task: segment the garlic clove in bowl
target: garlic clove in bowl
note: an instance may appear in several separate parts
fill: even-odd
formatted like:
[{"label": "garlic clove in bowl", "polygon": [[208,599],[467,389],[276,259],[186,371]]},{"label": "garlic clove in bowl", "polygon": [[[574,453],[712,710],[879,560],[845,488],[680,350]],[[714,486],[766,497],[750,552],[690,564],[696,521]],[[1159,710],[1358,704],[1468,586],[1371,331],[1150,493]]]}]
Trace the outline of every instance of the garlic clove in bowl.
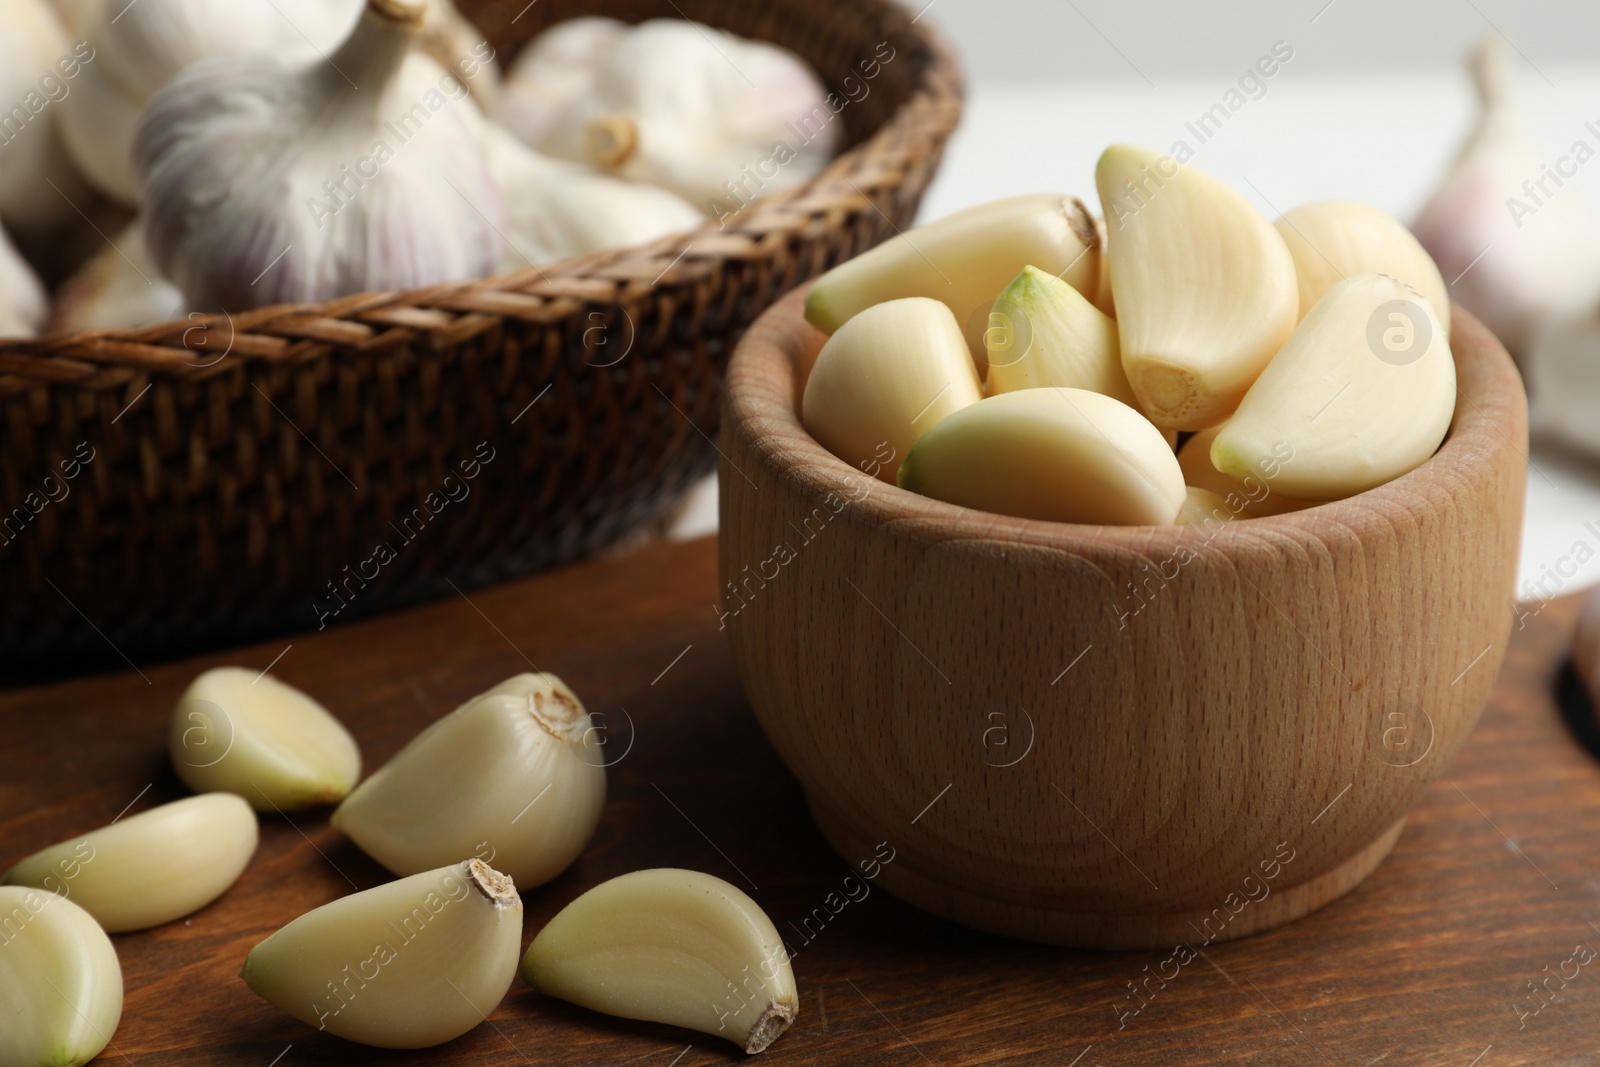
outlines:
[{"label": "garlic clove in bowl", "polygon": [[333,814],[332,823],[395,874],[408,875],[450,862],[439,857],[475,855],[491,861],[526,890],[550,880],[570,865],[594,833],[605,800],[605,765],[597,730],[580,701],[560,679],[548,674],[520,674],[502,683],[431,725],[349,795]]}]

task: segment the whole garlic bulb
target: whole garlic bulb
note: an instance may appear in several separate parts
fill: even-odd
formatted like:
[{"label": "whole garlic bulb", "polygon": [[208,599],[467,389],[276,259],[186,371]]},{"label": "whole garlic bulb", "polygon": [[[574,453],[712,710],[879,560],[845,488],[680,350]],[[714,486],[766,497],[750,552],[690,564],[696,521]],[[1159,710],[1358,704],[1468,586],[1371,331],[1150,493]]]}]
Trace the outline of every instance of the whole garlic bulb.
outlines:
[{"label": "whole garlic bulb", "polygon": [[[820,170],[832,153],[838,131],[822,85],[811,69],[787,50],[682,20],[650,19],[620,36],[604,62],[594,67],[592,78],[580,87],[583,71],[591,62],[579,48],[547,82],[564,88],[551,91],[555,101],[545,113],[516,87],[524,78],[543,79],[539,51],[513,69],[502,114],[509,127],[533,133],[532,147],[551,156],[593,164],[624,178],[664,186],[713,213],[734,209],[747,200],[800,183]],[[605,51],[605,32],[595,27],[590,43],[596,52]],[[535,113],[520,117],[509,115],[516,101]]]},{"label": "whole garlic bulb", "polygon": [[584,16],[563,21],[537,35],[518,55],[505,80],[501,93],[489,114],[528,145],[542,145],[549,136],[556,117],[587,91],[630,27],[620,20],[599,16]]},{"label": "whole garlic bulb", "polygon": [[1593,456],[1600,456],[1600,360],[1600,307],[1584,316],[1550,323],[1535,331],[1525,361],[1530,407],[1530,426]]},{"label": "whole garlic bulb", "polygon": [[36,274],[11,243],[4,230],[0,228],[0,338],[33,336],[43,323],[47,308],[46,292]]},{"label": "whole garlic bulb", "polygon": [[77,76],[85,69],[84,58],[94,54],[85,46],[73,47],[54,11],[42,0],[0,0],[0,104],[5,122],[0,128],[0,221],[16,229],[46,230],[65,220],[77,218],[73,205],[86,192],[60,141],[57,124],[65,101],[71,97]]},{"label": "whole garlic bulb", "polygon": [[187,69],[153,97],[135,137],[135,164],[142,183],[145,236],[152,258],[195,308],[244,308],[283,302],[321,302],[354,292],[411,288],[489,275],[500,261],[503,206],[479,146],[464,91],[453,104],[440,87],[460,84],[423,55],[407,54],[425,13],[422,0],[369,0],[350,35],[329,61],[297,63],[255,53],[201,62]]},{"label": "whole garlic bulb", "polygon": [[54,331],[78,332],[97,329],[134,327],[176,318],[186,309],[183,295],[165,279],[148,255],[139,219],[135,219],[102,250],[79,267],[59,288],[46,327]]},{"label": "whole garlic bulb", "polygon": [[507,240],[499,269],[504,272],[549,264],[599,251],[645,243],[667,235],[690,230],[706,221],[695,207],[668,190],[614,178],[578,164],[540,156],[495,123],[485,123],[482,135],[490,169],[504,196]]},{"label": "whole garlic bulb", "polygon": [[1411,228],[1436,262],[1455,299],[1479,317],[1520,361],[1540,322],[1585,311],[1600,291],[1600,230],[1577,188],[1563,188],[1563,178],[1540,160],[1514,103],[1510,51],[1501,39],[1492,35],[1480,44],[1469,60],[1481,107],[1477,125],[1451,165],[1448,173]]}]

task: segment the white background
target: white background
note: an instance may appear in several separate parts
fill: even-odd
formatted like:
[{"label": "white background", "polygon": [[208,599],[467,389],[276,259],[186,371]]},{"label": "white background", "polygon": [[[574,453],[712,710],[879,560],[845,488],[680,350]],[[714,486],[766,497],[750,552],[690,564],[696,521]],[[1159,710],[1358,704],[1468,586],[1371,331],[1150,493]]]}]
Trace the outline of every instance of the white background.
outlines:
[{"label": "white background", "polygon": [[[1497,0],[1276,0],[1206,3],[1093,0],[936,0],[925,13],[954,41],[967,66],[969,98],[966,114],[922,207],[924,221],[987,199],[1036,190],[1073,193],[1094,204],[1093,163],[1107,143],[1127,140],[1166,150],[1177,137],[1196,143],[1183,126],[1219,100],[1248,66],[1282,40],[1294,49],[1294,57],[1190,161],[1234,185],[1271,217],[1309,199],[1338,198],[1364,200],[1407,222],[1421,206],[1471,127],[1475,100],[1460,59],[1482,34],[1500,32],[1515,50],[1521,106],[1538,147],[1552,160],[1580,137],[1598,141],[1582,127],[1600,111],[1600,4],[1513,4]],[[1586,522],[1600,528],[1600,459],[1590,461],[1536,445],[1531,455],[1520,591],[1524,594],[1580,540],[1600,549]],[[699,534],[715,526],[714,491],[698,496],[682,531]],[[1564,192],[1600,205],[1599,166],[1585,169]],[[1600,581],[1599,555],[1559,588],[1546,578],[1544,593],[1569,592]]]}]

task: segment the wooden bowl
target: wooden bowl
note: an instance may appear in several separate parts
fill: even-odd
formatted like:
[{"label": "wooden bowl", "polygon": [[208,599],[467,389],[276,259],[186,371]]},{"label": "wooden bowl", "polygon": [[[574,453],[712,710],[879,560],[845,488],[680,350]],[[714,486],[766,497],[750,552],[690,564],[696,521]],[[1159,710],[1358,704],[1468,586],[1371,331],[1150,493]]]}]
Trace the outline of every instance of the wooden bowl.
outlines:
[{"label": "wooden bowl", "polygon": [[802,785],[819,829],[848,862],[877,856],[877,883],[920,908],[977,928],[1035,941],[1099,948],[1201,947],[1292,921],[1350,891],[1390,852],[1412,807],[1472,730],[1508,644],[1526,475],[1526,406],[1520,379],[1503,347],[1460,307],[1452,331],[1460,397],[1448,438],[1419,469],[1364,495],[1297,513],[1206,528],[1065,525],[976,512],[878,483],[825,451],[799,424],[797,368],[807,368],[825,338],[803,321],[798,292],[763,314],[739,346],[728,371],[720,444],[722,617],[750,703],[775,748]]}]

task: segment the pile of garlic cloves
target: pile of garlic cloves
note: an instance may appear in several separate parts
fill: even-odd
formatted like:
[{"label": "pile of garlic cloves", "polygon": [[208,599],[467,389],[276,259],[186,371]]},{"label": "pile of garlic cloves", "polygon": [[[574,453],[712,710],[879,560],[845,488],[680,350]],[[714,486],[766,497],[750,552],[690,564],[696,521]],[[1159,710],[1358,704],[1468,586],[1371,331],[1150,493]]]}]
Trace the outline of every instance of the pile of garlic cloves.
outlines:
[{"label": "pile of garlic cloves", "polygon": [[[182,316],[466,281],[651,241],[695,228],[725,209],[726,193],[796,127],[828,113],[816,74],[785,50],[677,20],[659,20],[634,27],[609,19],[581,18],[557,25],[530,44],[504,78],[494,49],[449,0],[20,0],[0,0],[0,101],[19,100],[27,124],[0,137],[0,337],[138,325]],[[832,152],[835,130],[824,124],[760,183],[763,195],[814,176]],[[40,271],[12,250],[6,229],[36,258]],[[55,300],[45,304],[40,272],[50,279]]]},{"label": "pile of garlic cloves", "polygon": [[[25,856],[0,877],[0,990],[8,1022],[0,1030],[0,1065],[83,1064],[109,1045],[123,1012],[123,976],[112,935],[176,922],[205,926],[208,908],[246,874],[260,842],[257,813],[281,815],[338,805],[329,821],[398,877],[293,916],[242,959],[239,977],[255,994],[315,1029],[384,1049],[424,1048],[453,1040],[480,1025],[501,1003],[518,973],[524,914],[521,895],[565,872],[598,829],[607,792],[604,733],[574,692],[554,675],[528,673],[508,678],[435,722],[362,783],[360,748],[340,720],[309,695],[265,672],[220,666],[195,677],[170,714],[166,750],[175,773],[197,794],[138,812]],[[750,897],[722,880],[693,870],[659,869],[622,875],[590,888],[552,918],[521,960],[520,974],[540,991],[603,1013],[700,1029],[760,1053],[788,1029],[799,1009],[788,952],[770,919]]]}]

